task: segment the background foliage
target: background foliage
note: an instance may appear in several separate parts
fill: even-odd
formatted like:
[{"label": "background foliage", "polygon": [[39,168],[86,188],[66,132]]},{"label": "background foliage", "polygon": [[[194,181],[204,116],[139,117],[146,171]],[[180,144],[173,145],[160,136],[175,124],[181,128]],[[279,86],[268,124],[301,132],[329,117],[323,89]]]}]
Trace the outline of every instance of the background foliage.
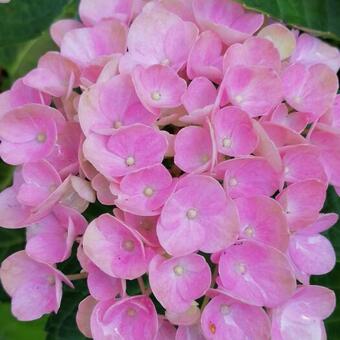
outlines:
[{"label": "background foliage", "polygon": [[[65,17],[76,17],[78,0],[13,0],[8,4],[0,4],[0,90],[6,90],[16,78],[20,77],[35,66],[39,57],[45,52],[56,48],[49,36],[48,31],[50,24],[56,20]],[[47,316],[37,321],[24,323],[16,321],[11,315],[9,299],[0,286],[0,340],[72,340],[85,339],[79,332],[75,325],[75,313],[79,302],[88,294],[85,281],[75,282],[76,289],[65,288],[61,309],[58,315]],[[282,20],[289,25],[309,31],[326,39],[337,46],[340,42],[340,0],[236,0],[249,8],[261,12]],[[339,339],[340,329],[340,221],[333,228],[325,233],[335,247],[337,254],[337,264],[335,268],[330,274],[311,278],[313,283],[327,286],[336,292],[339,302],[336,311],[326,322],[329,339],[334,340]],[[16,230],[0,229],[0,261],[13,252],[24,248],[25,235],[23,230]],[[335,193],[334,189],[330,187],[324,209],[325,212],[336,212],[340,215],[340,199]],[[13,168],[0,162],[0,191],[10,185]],[[61,270],[68,274],[79,272],[79,268],[74,256],[61,266]],[[94,204],[86,211],[86,217],[90,220],[94,218],[102,207]]]}]

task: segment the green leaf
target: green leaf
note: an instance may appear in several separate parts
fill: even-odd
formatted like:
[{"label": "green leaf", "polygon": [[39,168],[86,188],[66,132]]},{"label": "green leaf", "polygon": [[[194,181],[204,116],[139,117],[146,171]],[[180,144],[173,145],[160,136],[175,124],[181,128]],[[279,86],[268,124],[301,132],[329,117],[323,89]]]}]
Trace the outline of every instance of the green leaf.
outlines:
[{"label": "green leaf", "polygon": [[[24,229],[5,229],[0,227],[0,263],[7,257],[13,253],[20,250],[24,249],[25,245],[25,233]],[[10,299],[8,297],[0,285],[0,301],[6,301]],[[1,311],[0,314],[1,316]]]},{"label": "green leaf", "polygon": [[340,11],[340,0],[235,0],[242,4],[247,8],[256,11],[261,12],[267,15],[281,20],[285,23],[320,36],[338,41],[340,41],[340,27],[339,23]]},{"label": "green leaf", "polygon": [[1,314],[0,323],[0,340],[14,340],[18,339],[23,340],[45,340],[46,334],[44,331],[44,325],[46,322],[46,317],[35,321],[27,322],[19,322],[12,316],[11,312],[10,303],[0,303],[0,316]]},{"label": "green leaf", "polygon": [[0,47],[16,44],[30,40],[37,37],[44,31],[49,28],[50,24],[61,14],[65,6],[70,1],[66,0],[16,0],[12,0],[11,2],[0,6],[0,18],[1,26]]},{"label": "green leaf", "polygon": [[[66,17],[75,17],[76,15],[79,0],[32,0],[28,1],[24,0],[13,0],[8,4],[0,5],[0,67],[7,71],[9,77],[1,87],[4,89],[8,88],[15,79],[22,76],[35,67],[39,58],[46,52],[57,48],[49,35],[49,28],[52,23],[58,19]],[[27,13],[27,18],[31,19],[30,21],[22,19],[23,13]],[[10,20],[3,20],[2,18],[7,16],[8,12]],[[13,36],[7,32],[15,32]],[[30,11],[35,13],[30,15]]]},{"label": "green leaf", "polygon": [[14,169],[15,168],[7,164],[0,160],[0,192],[10,185],[12,180],[12,174]]},{"label": "green leaf", "polygon": [[79,302],[89,295],[86,284],[86,280],[74,281],[75,289],[68,288],[67,286],[64,290],[61,306],[57,314],[51,314],[48,319],[45,329],[48,334],[45,340],[63,340],[67,339],[74,340],[81,340],[86,339],[80,332],[77,327],[75,318]]}]

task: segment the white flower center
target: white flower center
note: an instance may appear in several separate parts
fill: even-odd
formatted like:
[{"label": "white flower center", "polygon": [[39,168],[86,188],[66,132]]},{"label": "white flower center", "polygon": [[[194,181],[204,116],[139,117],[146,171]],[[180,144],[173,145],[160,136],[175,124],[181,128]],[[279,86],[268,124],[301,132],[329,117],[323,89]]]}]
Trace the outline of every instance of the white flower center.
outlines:
[{"label": "white flower center", "polygon": [[130,156],[126,158],[125,162],[127,166],[131,166],[135,164],[135,160],[134,157]]},{"label": "white flower center", "polygon": [[136,315],[136,310],[133,308],[128,308],[127,312],[128,316],[132,317]]},{"label": "white flower center", "polygon": [[173,269],[174,273],[178,276],[179,276],[183,275],[184,271],[184,270],[183,266],[179,265],[176,265]]},{"label": "white flower center", "polygon": [[45,133],[38,133],[36,136],[36,141],[40,143],[44,143],[46,141],[46,137],[47,138]]},{"label": "white flower center", "polygon": [[229,180],[229,185],[232,186],[236,186],[238,183],[237,179],[235,177],[231,177]]},{"label": "white flower center", "polygon": [[228,315],[230,312],[230,307],[228,305],[224,304],[223,303],[220,307],[220,311],[222,315]]},{"label": "white flower center", "polygon": [[47,278],[48,284],[51,286],[55,285],[55,277],[53,275],[49,275]]},{"label": "white flower center", "polygon": [[230,138],[224,138],[222,141],[222,143],[223,147],[228,148],[230,148],[232,144],[232,142]]},{"label": "white flower center", "polygon": [[242,95],[237,95],[235,98],[235,99],[237,103],[241,103],[243,100],[243,99]]},{"label": "white flower center", "polygon": [[123,243],[123,247],[125,250],[130,252],[134,250],[135,246],[134,241],[130,240],[125,240]]},{"label": "white flower center", "polygon": [[144,191],[143,192],[146,197],[150,197],[154,194],[154,190],[150,187],[145,187]]},{"label": "white flower center", "polygon": [[247,269],[246,265],[243,263],[237,263],[236,265],[236,269],[237,273],[242,274],[240,275],[244,275],[246,273]]},{"label": "white flower center", "polygon": [[196,218],[197,216],[197,210],[193,208],[191,208],[187,211],[186,215],[188,219],[192,219],[191,220]]},{"label": "white flower center", "polygon": [[168,66],[170,64],[170,60],[167,58],[164,59],[159,63],[164,66]]},{"label": "white flower center", "polygon": [[244,232],[247,237],[253,237],[255,233],[254,229],[250,226],[249,225],[245,228]]},{"label": "white flower center", "polygon": [[113,125],[115,129],[117,129],[121,127],[122,126],[122,122],[118,121],[115,121]]},{"label": "white flower center", "polygon": [[153,91],[151,94],[151,98],[155,101],[159,101],[161,98],[161,93],[158,91]]}]

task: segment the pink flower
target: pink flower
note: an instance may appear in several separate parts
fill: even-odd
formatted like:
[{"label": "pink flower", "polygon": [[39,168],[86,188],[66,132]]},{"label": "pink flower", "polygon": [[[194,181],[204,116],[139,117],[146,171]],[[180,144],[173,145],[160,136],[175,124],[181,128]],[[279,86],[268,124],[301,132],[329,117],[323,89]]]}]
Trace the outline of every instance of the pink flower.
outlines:
[{"label": "pink flower", "polygon": [[222,55],[223,45],[221,40],[217,34],[211,31],[203,31],[199,36],[190,52],[188,59],[187,66],[187,73],[189,78],[193,79],[196,77],[203,76],[216,83],[220,83],[223,77],[222,70]]},{"label": "pink flower", "polygon": [[181,103],[181,97],[184,93],[186,89],[186,83],[184,79],[180,78],[174,70],[168,66],[158,65],[154,65],[144,69],[142,66],[136,66],[132,74],[132,77],[138,97],[146,108],[155,114],[158,114],[160,108],[173,108],[178,107]]},{"label": "pink flower", "polygon": [[27,226],[26,237],[27,235],[27,241],[25,250],[28,256],[37,261],[52,264],[66,260],[71,254],[72,247],[76,237],[83,234],[86,228],[87,223],[84,217],[78,212],[70,208],[59,205],[54,208],[52,212],[40,220],[31,225]]},{"label": "pink flower", "polygon": [[291,56],[296,46],[296,40],[295,36],[293,32],[283,25],[279,23],[274,23],[264,27],[258,32],[257,36],[268,40],[272,42],[279,52],[281,60],[284,60]]},{"label": "pink flower", "polygon": [[134,279],[142,275],[147,271],[148,261],[146,250],[135,232],[116,218],[108,214],[104,214],[91,222],[85,232],[83,240],[84,251],[91,261],[101,269],[105,273],[113,277],[125,279]]},{"label": "pink flower", "polygon": [[210,113],[213,108],[214,103],[217,95],[217,91],[215,87],[211,81],[204,77],[197,77],[192,80],[182,97],[181,100],[188,114],[180,118],[180,120],[186,123],[196,123],[200,124],[204,123],[206,118]]},{"label": "pink flower", "polygon": [[229,156],[241,156],[248,155],[254,151],[258,142],[258,137],[254,128],[253,127],[252,122],[247,113],[236,107],[228,106],[216,112],[212,122],[215,134],[217,149],[222,154]]},{"label": "pink flower", "polygon": [[104,338],[111,339],[123,338],[129,340],[139,339],[144,340],[154,339],[156,337],[158,329],[158,322],[156,310],[150,298],[145,296],[134,296],[121,299],[116,301],[112,300],[100,301],[95,307],[92,313],[91,320],[91,329],[94,340],[99,340]]},{"label": "pink flower", "polygon": [[213,149],[210,132],[207,127],[189,126],[184,128],[176,135],[174,148],[175,152],[174,162],[180,169],[188,173],[200,173],[205,171],[212,165]]},{"label": "pink flower", "polygon": [[328,66],[321,64],[316,64],[309,67],[304,64],[296,63],[291,65],[283,71],[282,77],[282,81],[285,100],[296,110],[304,112],[310,112],[312,121],[316,120],[330,108],[335,98],[338,87],[338,80],[335,72],[331,70]]},{"label": "pink flower", "polygon": [[251,196],[249,197],[240,197],[235,200],[240,220],[240,239],[246,239],[255,240],[276,248],[284,252],[288,249],[289,235],[287,221],[285,214],[281,206],[274,199],[264,196]]},{"label": "pink flower", "polygon": [[115,20],[110,21],[106,21],[99,23],[94,27],[73,29],[66,33],[61,42],[61,54],[76,63],[80,68],[85,68],[95,63],[97,58],[108,56],[114,53],[124,53],[126,48],[126,39],[127,31],[125,25],[122,24]]},{"label": "pink flower", "polygon": [[307,226],[309,224],[315,222],[324,203],[326,192],[326,187],[324,183],[316,180],[304,180],[306,181],[297,182],[290,185],[279,194],[276,198],[283,208],[287,215],[288,225],[291,230],[297,230]]},{"label": "pink flower", "polygon": [[312,337],[317,337],[324,340],[326,337],[323,321],[325,319],[332,313],[335,307],[335,296],[334,292],[327,288],[319,286],[300,286],[292,297],[282,305],[272,310],[272,336],[276,339],[284,340],[303,339],[309,339]]},{"label": "pink flower", "polygon": [[221,86],[224,86],[231,103],[236,106],[249,113],[251,117],[266,115],[277,105],[281,102],[283,94],[281,81],[277,73],[272,69],[266,67],[256,66],[248,66],[238,65],[228,69],[225,75]]},{"label": "pink flower", "polygon": [[57,129],[64,124],[64,118],[60,112],[52,108],[36,104],[29,104],[24,106],[14,109],[3,116],[0,121],[0,155],[8,164],[18,165],[27,162],[39,161],[50,154],[57,138]]},{"label": "pink flower", "polygon": [[262,26],[264,18],[263,15],[245,11],[241,5],[233,1],[227,0],[212,0],[208,2],[201,0],[193,0],[193,9],[195,17],[200,27],[205,30],[211,30],[215,32],[220,36],[224,43],[229,45],[234,43],[243,41],[258,30]]},{"label": "pink flower", "polygon": [[291,58],[292,62],[297,62],[302,63],[306,65],[312,65],[320,63],[324,64],[330,67],[334,72],[338,72],[340,65],[340,55],[339,50],[335,47],[333,47],[321,40],[308,34],[304,33],[298,37],[297,41],[297,45]]},{"label": "pink flower", "polygon": [[133,69],[135,65],[141,65],[145,67],[153,65],[160,65],[169,66],[177,71],[183,67],[187,60],[191,48],[198,34],[198,29],[194,23],[183,20],[172,12],[166,10],[156,3],[149,3],[144,7],[142,12],[132,23],[129,31],[127,40],[128,52],[123,57],[120,66],[121,73],[130,73]]},{"label": "pink flower", "polygon": [[132,15],[133,0],[98,0],[95,5],[92,0],[81,0],[79,7],[79,15],[81,20],[85,25],[90,26],[97,24],[99,22],[109,19],[116,19],[124,23],[128,23]]},{"label": "pink flower", "polygon": [[171,175],[165,167],[159,164],[148,168],[145,168],[129,174],[124,177],[120,183],[118,191],[114,194],[118,195],[115,203],[119,208],[132,214],[146,216],[159,215],[160,210],[171,193],[173,189],[173,183]]},{"label": "pink flower", "polygon": [[[100,134],[109,135],[121,127],[138,123],[150,125],[155,121],[154,115],[146,110],[140,102],[136,94],[133,84],[129,75],[117,75],[107,81],[93,86],[86,92],[82,95],[79,104],[79,119],[82,130],[87,137],[91,131]],[[114,101],[114,106],[111,105]]]},{"label": "pink flower", "polygon": [[294,145],[285,147],[280,149],[280,153],[283,161],[284,167],[284,173],[285,181],[289,183],[293,183],[309,179],[314,179],[318,180],[322,182],[327,182],[327,177],[323,166],[321,162],[321,155],[319,150],[311,145]]},{"label": "pink flower", "polygon": [[74,29],[81,28],[84,26],[78,21],[73,19],[63,19],[57,21],[51,25],[50,29],[50,33],[51,37],[56,44],[60,47],[62,40],[66,33]]},{"label": "pink flower", "polygon": [[149,272],[149,276],[150,286],[157,300],[162,304],[164,308],[173,312],[182,312],[188,309],[191,305],[193,301],[203,296],[210,286],[211,282],[211,274],[209,266],[202,256],[195,254],[191,254],[185,256],[172,258],[168,260],[158,255],[155,256],[150,263]]},{"label": "pink flower", "polygon": [[227,248],[223,251],[219,261],[219,272],[221,283],[221,288],[229,296],[251,305],[271,307],[277,306],[287,300],[294,292],[296,288],[296,280],[289,262],[286,256],[281,252],[274,248],[258,242],[250,240],[243,240]]},{"label": "pink flower", "polygon": [[219,339],[228,338],[238,340],[247,338],[252,339],[270,339],[270,321],[268,316],[262,308],[248,305],[223,295],[216,295],[208,304],[203,311],[201,321],[203,333],[206,339]]},{"label": "pink flower", "polygon": [[120,177],[137,170],[160,163],[162,161],[167,148],[167,141],[163,134],[151,127],[140,124],[136,124],[121,128],[110,136],[103,136],[95,134],[90,134],[86,139],[83,145],[84,156],[95,166],[98,171],[108,178]]},{"label": "pink flower", "polygon": [[91,315],[94,308],[97,303],[97,301],[90,295],[89,295],[79,303],[79,304],[76,316],[76,322],[79,329],[82,334],[87,337],[92,338],[92,334],[90,324]]},{"label": "pink flower", "polygon": [[[280,175],[271,166],[265,158],[261,157],[250,157],[237,158],[225,161],[217,165],[216,170],[218,178],[224,178],[224,187],[228,195],[229,195],[233,198],[244,196],[262,195],[271,196],[279,189],[280,183]],[[251,170],[252,176],[248,176]]]},{"label": "pink flower", "polygon": [[62,56],[57,52],[49,52],[42,56],[39,60],[37,68],[31,71],[24,77],[23,81],[26,85],[56,97],[69,96],[73,88],[78,87],[79,85],[79,71],[77,67],[73,62]]},{"label": "pink flower", "polygon": [[273,44],[269,40],[257,37],[250,37],[242,44],[234,44],[229,47],[226,52],[223,58],[223,67],[225,72],[230,68],[238,65],[251,66],[260,66],[272,69],[279,72],[281,67],[281,63],[279,53]]},{"label": "pink flower", "polygon": [[43,315],[52,311],[57,312],[60,305],[62,293],[62,281],[72,287],[71,282],[60,272],[53,267],[33,260],[23,251],[18,251],[7,258],[1,263],[0,274],[1,282],[5,290],[12,297],[12,312],[19,320],[26,321],[34,320],[39,318]]},{"label": "pink flower", "polygon": [[194,175],[185,177],[177,183],[176,188],[167,201],[164,206],[157,227],[157,234],[160,242],[164,249],[170,254],[176,256],[186,255],[199,250],[209,253],[212,253],[221,250],[234,242],[237,236],[239,224],[234,204],[225,194],[220,184],[215,180],[207,176],[201,175]]},{"label": "pink flower", "polygon": [[135,215],[119,209],[115,208],[113,212],[115,216],[137,232],[144,243],[152,247],[160,247],[156,231],[156,227],[159,216],[158,215],[148,216],[143,216]]}]

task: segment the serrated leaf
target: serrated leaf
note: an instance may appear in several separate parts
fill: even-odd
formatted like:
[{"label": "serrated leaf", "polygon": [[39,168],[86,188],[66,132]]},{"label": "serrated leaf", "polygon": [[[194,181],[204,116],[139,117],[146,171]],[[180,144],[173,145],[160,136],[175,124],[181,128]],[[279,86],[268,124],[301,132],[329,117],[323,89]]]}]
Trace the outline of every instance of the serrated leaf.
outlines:
[{"label": "serrated leaf", "polygon": [[283,21],[283,22],[322,37],[335,40],[339,42],[340,40],[340,27],[339,23],[340,11],[340,0],[235,0],[247,8],[267,15]]}]

